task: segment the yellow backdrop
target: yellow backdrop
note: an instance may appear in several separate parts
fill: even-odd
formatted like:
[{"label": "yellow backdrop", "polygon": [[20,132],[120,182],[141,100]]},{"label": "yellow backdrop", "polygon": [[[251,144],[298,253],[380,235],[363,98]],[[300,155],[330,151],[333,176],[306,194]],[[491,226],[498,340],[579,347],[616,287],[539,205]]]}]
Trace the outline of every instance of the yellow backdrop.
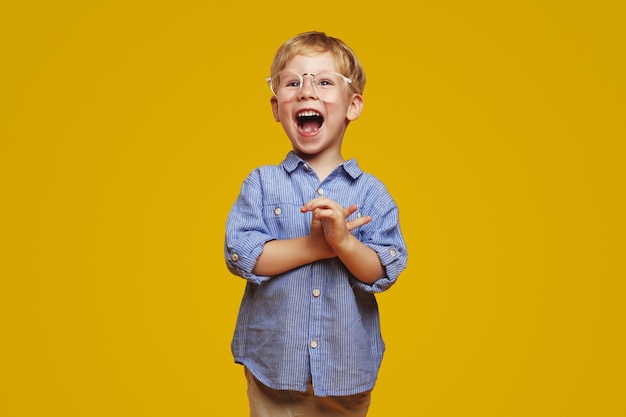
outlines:
[{"label": "yellow backdrop", "polygon": [[626,223],[624,12],[620,1],[412,2],[217,2],[183,1],[13,1],[0,7],[0,415],[9,417],[244,416],[247,409],[243,370],[232,362],[229,345],[244,281],[227,273],[222,256],[224,222],[245,175],[257,165],[280,162],[290,145],[272,118],[265,80],[275,49],[287,38],[305,30],[323,30],[346,41],[360,56],[368,76],[364,113],[348,130],[344,157],[356,157],[364,169],[383,179],[397,201],[410,253],[409,266],[396,286],[379,297],[387,350],[371,409],[371,417],[406,416],[554,417],[626,415],[625,243]]}]

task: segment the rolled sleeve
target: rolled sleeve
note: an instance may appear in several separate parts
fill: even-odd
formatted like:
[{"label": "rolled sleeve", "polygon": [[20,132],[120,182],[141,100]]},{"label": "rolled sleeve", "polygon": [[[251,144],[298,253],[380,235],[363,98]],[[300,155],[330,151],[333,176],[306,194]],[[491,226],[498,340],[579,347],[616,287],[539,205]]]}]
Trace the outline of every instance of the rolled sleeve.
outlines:
[{"label": "rolled sleeve", "polygon": [[226,265],[230,272],[257,284],[269,280],[269,276],[254,275],[253,270],[257,260],[263,250],[265,243],[276,238],[269,234],[259,207],[262,205],[261,189],[257,171],[253,171],[244,182],[240,193],[229,214],[227,222],[224,250]]},{"label": "rolled sleeve", "polygon": [[354,278],[353,279],[353,285],[363,291],[370,293],[379,293],[388,290],[397,280],[400,274],[406,268],[406,251],[405,247],[368,245],[370,247],[376,252],[385,271],[385,276],[379,279],[372,284],[367,284]]},{"label": "rolled sleeve", "polygon": [[225,246],[226,265],[230,272],[241,277],[258,284],[269,279],[269,276],[254,275],[253,270],[257,260],[263,250],[264,244],[274,238],[258,233],[251,233],[248,237],[234,241],[230,247],[227,242]]},{"label": "rolled sleeve", "polygon": [[385,271],[385,276],[371,284],[364,283],[355,279],[354,285],[365,292],[374,293],[382,292],[390,288],[397,280],[400,274],[406,267],[408,256],[405,242],[400,229],[398,211],[397,207],[390,198],[390,205],[385,209],[372,216],[375,220],[364,228],[364,234],[361,241],[376,252]]}]

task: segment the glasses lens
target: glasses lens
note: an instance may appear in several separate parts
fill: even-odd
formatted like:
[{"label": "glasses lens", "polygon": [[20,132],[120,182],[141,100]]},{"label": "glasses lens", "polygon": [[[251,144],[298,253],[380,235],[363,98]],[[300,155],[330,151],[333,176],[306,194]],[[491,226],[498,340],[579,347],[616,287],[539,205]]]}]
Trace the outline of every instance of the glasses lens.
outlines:
[{"label": "glasses lens", "polygon": [[[310,78],[311,85],[320,99],[326,100],[333,99],[339,95],[343,90],[345,85],[351,81],[338,73],[332,72],[322,72],[312,76],[309,74],[304,74]],[[267,80],[273,94],[284,100],[289,100],[295,98],[301,90],[305,82],[303,76],[295,72],[289,71],[282,71],[271,77]]]},{"label": "glasses lens", "polygon": [[297,73],[289,71],[282,71],[271,77],[269,81],[269,84],[273,94],[282,99],[291,99],[296,96],[300,89],[303,81],[301,76]]},{"label": "glasses lens", "polygon": [[314,76],[315,86],[320,98],[327,100],[335,98],[340,95],[343,90],[346,83],[346,79],[341,74],[333,72],[322,72]]}]

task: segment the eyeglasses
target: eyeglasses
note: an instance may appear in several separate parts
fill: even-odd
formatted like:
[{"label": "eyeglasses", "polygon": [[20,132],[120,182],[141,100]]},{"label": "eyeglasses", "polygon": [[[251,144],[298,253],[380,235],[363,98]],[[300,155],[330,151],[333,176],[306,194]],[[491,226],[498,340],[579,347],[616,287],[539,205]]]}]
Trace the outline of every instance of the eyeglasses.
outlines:
[{"label": "eyeglasses", "polygon": [[304,76],[308,75],[311,76],[312,84],[313,88],[320,99],[325,100],[333,99],[339,95],[344,85],[352,83],[351,79],[339,73],[326,71],[315,74],[306,74],[301,75],[292,71],[281,71],[276,74],[266,78],[266,80],[274,96],[284,100],[290,100],[296,97],[300,92],[304,83]]}]

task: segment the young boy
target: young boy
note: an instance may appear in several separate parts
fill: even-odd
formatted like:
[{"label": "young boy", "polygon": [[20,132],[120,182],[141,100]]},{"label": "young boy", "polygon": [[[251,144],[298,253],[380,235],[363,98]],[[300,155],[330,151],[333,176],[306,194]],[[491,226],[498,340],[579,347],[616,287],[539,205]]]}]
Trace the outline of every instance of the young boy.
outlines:
[{"label": "young boy", "polygon": [[388,289],[406,266],[407,252],[398,222],[398,209],[385,187],[379,180],[361,170],[354,159],[344,160],[340,149],[347,125],[359,117],[363,106],[364,72],[354,52],[340,40],[318,32],[306,32],[286,41],[277,51],[267,80],[272,92],[271,105],[275,120],[281,124],[293,147],[280,165],[262,166],[250,172],[227,219],[225,246],[226,263],[231,272],[247,280],[232,344],[234,361],[243,365],[247,379],[251,416],[366,416],[384,349],[375,294]]}]

